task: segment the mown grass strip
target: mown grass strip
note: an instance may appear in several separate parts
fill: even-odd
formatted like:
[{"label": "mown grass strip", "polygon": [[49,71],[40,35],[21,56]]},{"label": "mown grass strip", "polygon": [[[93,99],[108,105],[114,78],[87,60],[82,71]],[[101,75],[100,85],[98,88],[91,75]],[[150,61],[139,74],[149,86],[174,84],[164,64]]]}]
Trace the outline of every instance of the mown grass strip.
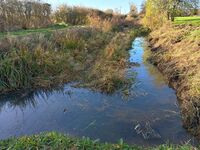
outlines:
[{"label": "mown grass strip", "polygon": [[185,24],[189,24],[197,26],[200,25],[200,16],[191,16],[189,17],[177,17],[175,18],[175,22],[173,22],[177,25]]},{"label": "mown grass strip", "polygon": [[53,25],[46,28],[30,29],[24,30],[26,29],[20,30],[9,32],[0,32],[0,38],[7,36],[21,36],[29,34],[38,33],[51,33],[53,31],[61,29],[64,29],[68,27],[68,25],[64,24],[55,24],[57,25]]}]

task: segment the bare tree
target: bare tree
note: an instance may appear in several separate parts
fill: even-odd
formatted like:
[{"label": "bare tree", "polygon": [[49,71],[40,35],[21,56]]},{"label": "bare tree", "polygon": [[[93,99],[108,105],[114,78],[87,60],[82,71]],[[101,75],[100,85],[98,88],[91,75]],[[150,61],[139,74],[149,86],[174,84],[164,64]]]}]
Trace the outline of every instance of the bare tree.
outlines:
[{"label": "bare tree", "polygon": [[50,23],[51,5],[47,4],[44,4],[39,1],[27,0],[0,0],[0,18],[1,16],[0,23],[0,31],[3,31],[20,29],[24,28],[25,29],[29,28],[42,27],[49,25]]},{"label": "bare tree", "polygon": [[130,3],[130,9],[129,16],[134,18],[137,17],[138,13],[138,11],[136,5],[134,3]]}]

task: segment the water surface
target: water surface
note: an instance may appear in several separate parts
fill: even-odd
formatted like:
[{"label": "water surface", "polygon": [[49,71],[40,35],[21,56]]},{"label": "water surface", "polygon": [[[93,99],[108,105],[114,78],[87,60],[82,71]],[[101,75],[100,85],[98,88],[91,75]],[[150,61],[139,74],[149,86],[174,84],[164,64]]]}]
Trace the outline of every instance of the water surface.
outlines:
[{"label": "water surface", "polygon": [[168,87],[163,77],[157,69],[146,61],[145,60],[144,46],[145,41],[144,38],[136,38],[133,43],[133,47],[130,51],[130,62],[134,65],[127,69],[127,77],[130,78],[135,77],[135,82],[129,90],[129,97],[124,97],[122,93],[118,92],[112,95],[108,95],[82,88],[75,88],[70,84],[65,85],[62,89],[29,91],[17,93],[18,92],[0,96],[0,138],[5,139],[14,136],[30,135],[48,131],[57,131],[79,137],[86,136],[95,139],[100,139],[101,141],[116,142],[121,138],[126,142],[130,144],[147,145],[155,145],[168,142],[178,144],[190,141],[192,143],[194,142],[194,138],[190,136],[182,126],[181,119],[176,97],[175,91]]}]

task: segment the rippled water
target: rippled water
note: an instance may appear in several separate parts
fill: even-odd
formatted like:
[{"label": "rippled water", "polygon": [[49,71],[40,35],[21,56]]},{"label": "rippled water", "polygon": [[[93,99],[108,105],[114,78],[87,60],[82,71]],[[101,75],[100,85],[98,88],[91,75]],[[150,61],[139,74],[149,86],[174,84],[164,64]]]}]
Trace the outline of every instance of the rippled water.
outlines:
[{"label": "rippled water", "polygon": [[133,44],[133,49],[130,50],[130,62],[135,65],[127,69],[127,77],[131,78],[135,77],[135,82],[129,91],[129,97],[125,97],[119,91],[112,95],[108,95],[81,88],[75,88],[70,84],[65,85],[62,89],[47,90],[27,91],[19,93],[12,93],[0,96],[0,138],[3,139],[13,136],[18,136],[34,134],[47,131],[57,131],[79,137],[86,136],[95,139],[100,139],[101,141],[114,142],[118,141],[121,137],[126,142],[130,144],[147,145],[154,145],[168,142],[175,143],[180,143],[189,142],[194,143],[195,139],[188,134],[182,126],[182,124],[176,97],[175,91],[169,88],[159,71],[145,60],[145,56],[148,50],[144,51],[145,47],[145,42],[144,38],[136,38]]}]

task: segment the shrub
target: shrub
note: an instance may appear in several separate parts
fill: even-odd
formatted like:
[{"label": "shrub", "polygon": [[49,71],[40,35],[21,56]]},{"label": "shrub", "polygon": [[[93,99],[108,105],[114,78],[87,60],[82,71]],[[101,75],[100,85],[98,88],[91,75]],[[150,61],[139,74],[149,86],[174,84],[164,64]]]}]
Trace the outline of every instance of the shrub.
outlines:
[{"label": "shrub", "polygon": [[[101,11],[94,9],[82,7],[72,7],[65,5],[63,5],[58,8],[58,9],[53,15],[53,21],[56,23],[62,23],[74,25],[88,25],[102,30],[106,32],[113,30],[117,30],[121,27],[119,26],[124,26],[126,23],[126,19],[125,21],[126,16],[112,13],[109,13]],[[131,23],[134,25],[134,24],[132,21]]]},{"label": "shrub", "polygon": [[111,31],[113,26],[111,22],[111,20],[110,22],[107,18],[106,20],[103,19],[99,16],[95,15],[96,16],[92,15],[94,16],[87,16],[88,22],[89,25],[96,28],[103,30],[105,32]]},{"label": "shrub", "polygon": [[89,12],[90,11],[86,8],[82,7],[72,7],[65,5],[61,5],[55,13],[53,14],[53,18],[54,22],[59,23],[63,22],[67,24],[76,25],[82,25],[86,24],[87,20],[87,17],[86,17]]}]

